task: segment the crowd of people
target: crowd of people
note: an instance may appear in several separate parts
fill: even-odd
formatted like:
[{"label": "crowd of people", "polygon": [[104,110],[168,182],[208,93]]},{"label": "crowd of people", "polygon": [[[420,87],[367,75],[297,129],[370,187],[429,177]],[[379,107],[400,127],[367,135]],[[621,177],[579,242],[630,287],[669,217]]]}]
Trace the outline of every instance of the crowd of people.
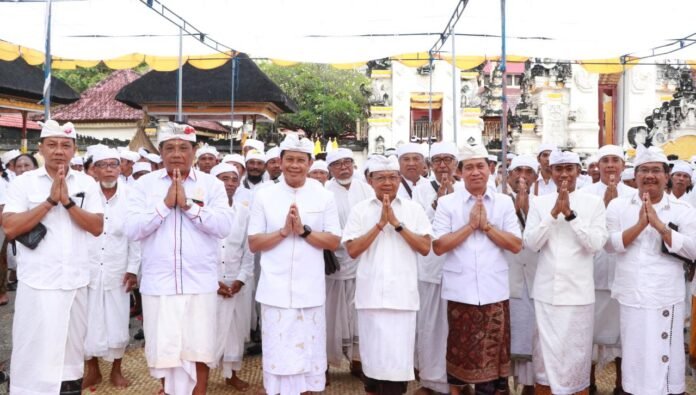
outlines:
[{"label": "crowd of people", "polygon": [[[158,154],[92,145],[84,157],[76,157],[75,126],[49,120],[41,124],[40,166],[35,157],[12,150],[1,157],[5,170],[0,186],[4,242],[0,275],[0,305],[8,303],[6,285],[16,288],[10,380],[10,394],[76,394],[102,381],[99,358],[111,363],[109,379],[117,389],[130,386],[121,366],[129,340],[129,319],[133,302],[142,312],[145,356],[151,377],[161,380],[164,395],[206,394],[210,369],[221,369],[227,385],[243,392],[251,387],[239,375],[250,339],[261,344],[264,394],[293,395],[325,391],[329,368],[349,362],[351,372],[362,379],[365,394],[405,394],[409,381],[419,380],[418,394],[509,394],[511,385],[522,388],[522,394],[588,394],[596,392],[594,373],[614,361],[617,370],[614,394],[655,395],[686,393],[686,367],[696,363],[696,340],[684,339],[691,314],[692,283],[696,253],[696,198],[693,163],[668,158],[660,149],[640,147],[630,161],[621,147],[606,144],[583,164],[577,154],[543,143],[536,154],[508,155],[505,167],[482,146],[437,142],[430,145],[405,143],[388,155],[370,155],[364,166],[358,168],[351,150],[340,148],[315,161],[311,140],[292,134],[266,152],[263,142],[248,138],[241,154],[220,155],[214,147],[198,144],[194,127],[170,122],[158,130]],[[684,345],[691,346],[688,366]]]}]

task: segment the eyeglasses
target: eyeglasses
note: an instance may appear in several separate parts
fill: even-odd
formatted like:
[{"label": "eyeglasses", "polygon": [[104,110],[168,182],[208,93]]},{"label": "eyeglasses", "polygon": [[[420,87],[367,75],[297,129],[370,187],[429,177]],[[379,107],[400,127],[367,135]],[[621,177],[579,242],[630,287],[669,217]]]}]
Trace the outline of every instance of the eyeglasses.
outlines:
[{"label": "eyeglasses", "polygon": [[344,160],[339,160],[332,162],[330,166],[335,168],[339,168],[344,167],[348,168],[352,167],[354,163],[352,159],[342,159]]},{"label": "eyeglasses", "polygon": [[99,163],[95,163],[94,166],[101,169],[107,168],[114,169],[118,168],[121,165],[117,162],[97,162]]},{"label": "eyeglasses", "polygon": [[434,166],[438,166],[443,163],[446,165],[451,165],[454,161],[455,159],[449,156],[447,156],[443,158],[434,158],[432,159],[432,163]]},{"label": "eyeglasses", "polygon": [[372,179],[375,183],[382,184],[388,181],[391,183],[398,183],[401,177],[397,176],[380,176],[378,177],[372,177]]},{"label": "eyeglasses", "polygon": [[640,166],[636,171],[636,173],[644,175],[650,174],[655,175],[663,174],[665,173],[664,168],[660,167],[656,167],[650,168]]}]

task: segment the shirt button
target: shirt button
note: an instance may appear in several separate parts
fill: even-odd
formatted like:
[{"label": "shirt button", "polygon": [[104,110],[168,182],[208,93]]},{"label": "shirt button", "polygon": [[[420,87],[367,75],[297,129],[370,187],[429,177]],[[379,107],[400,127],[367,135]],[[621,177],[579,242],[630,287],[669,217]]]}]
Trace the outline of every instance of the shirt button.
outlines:
[{"label": "shirt button", "polygon": [[668,338],[668,334],[667,332],[663,332],[661,335],[662,339],[666,339]]},{"label": "shirt button", "polygon": [[662,362],[666,363],[667,362],[669,361],[669,357],[667,355],[663,355],[662,358]]},{"label": "shirt button", "polygon": [[663,316],[666,317],[668,317],[670,313],[669,314],[669,310],[664,310],[663,312]]}]

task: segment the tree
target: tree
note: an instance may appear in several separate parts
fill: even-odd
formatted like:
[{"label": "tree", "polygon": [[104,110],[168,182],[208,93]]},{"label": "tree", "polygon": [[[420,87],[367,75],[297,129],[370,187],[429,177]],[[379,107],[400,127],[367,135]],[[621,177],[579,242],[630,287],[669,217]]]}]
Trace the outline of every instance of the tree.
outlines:
[{"label": "tree", "polygon": [[366,76],[355,71],[339,70],[327,65],[315,64],[300,64],[287,67],[275,65],[269,62],[259,64],[260,68],[298,105],[298,112],[291,114],[282,114],[279,118],[280,125],[294,129],[300,128],[312,135],[336,136],[345,132],[355,132],[356,120],[365,120],[368,103],[367,99],[360,91],[361,84],[369,85],[370,81]]}]

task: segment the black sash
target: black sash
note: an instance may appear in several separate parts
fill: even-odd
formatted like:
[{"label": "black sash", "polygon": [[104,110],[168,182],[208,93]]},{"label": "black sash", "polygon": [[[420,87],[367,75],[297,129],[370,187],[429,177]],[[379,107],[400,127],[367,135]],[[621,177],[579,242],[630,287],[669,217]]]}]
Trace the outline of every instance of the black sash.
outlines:
[{"label": "black sash", "polygon": [[431,180],[431,185],[436,192],[440,191],[439,190],[439,185],[438,185],[436,180]]},{"label": "black sash", "polygon": [[404,187],[406,190],[409,196],[409,198],[412,198],[412,190],[405,179],[402,176],[401,182]]}]

